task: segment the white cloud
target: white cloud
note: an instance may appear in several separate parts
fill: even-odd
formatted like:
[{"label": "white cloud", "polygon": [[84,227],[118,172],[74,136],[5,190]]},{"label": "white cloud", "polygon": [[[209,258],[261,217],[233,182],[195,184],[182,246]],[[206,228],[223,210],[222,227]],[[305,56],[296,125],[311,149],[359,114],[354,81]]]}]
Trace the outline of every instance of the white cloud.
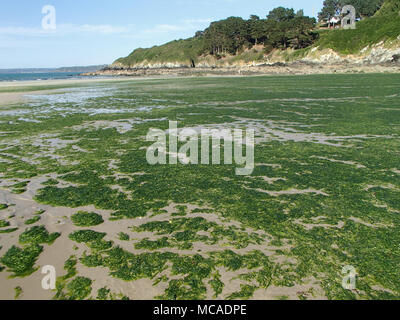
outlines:
[{"label": "white cloud", "polygon": [[143,30],[142,32],[146,34],[163,33],[171,32],[174,31],[178,31],[183,30],[183,27],[178,25],[160,24],[159,24],[150,29]]},{"label": "white cloud", "polygon": [[92,25],[88,24],[82,25],[65,24],[61,24],[56,26],[56,30],[46,30],[42,28],[28,27],[0,27],[0,35],[32,36],[55,35],[78,34],[86,33],[107,35],[112,34],[120,34],[129,32],[129,28],[124,26],[100,25]]},{"label": "white cloud", "polygon": [[37,35],[46,33],[46,30],[44,30],[40,28],[36,28],[16,27],[0,27],[0,34],[3,35]]},{"label": "white cloud", "polygon": [[156,25],[152,28],[144,30],[141,33],[145,35],[152,34],[157,34],[173,32],[180,31],[196,31],[199,29],[203,28],[213,21],[214,20],[209,18],[207,19],[186,19],[181,21],[177,24],[173,25],[167,24],[162,24]]},{"label": "white cloud", "polygon": [[193,24],[197,24],[210,23],[215,20],[213,19],[208,18],[206,19],[189,19],[183,20],[184,23]]},{"label": "white cloud", "polygon": [[139,39],[153,39],[158,37],[162,38],[165,36],[175,37],[182,33],[186,35],[193,34],[198,30],[203,29],[208,26],[214,19],[207,18],[203,19],[188,19],[177,21],[176,24],[158,24],[146,29],[141,29],[133,25],[127,25],[123,26],[103,24],[96,25],[92,24],[57,24],[56,29],[54,30],[46,30],[40,27],[16,27],[12,26],[0,27],[0,36],[8,37],[8,44],[3,46],[9,46],[17,40],[19,35],[26,42],[28,37],[39,37],[45,39],[46,37],[63,36],[74,35],[78,36],[91,35],[105,36],[110,35],[117,35],[122,38]]},{"label": "white cloud", "polygon": [[127,27],[122,26],[102,25],[94,25],[84,24],[86,25],[81,25],[77,26],[73,25],[64,25],[65,31],[73,33],[76,32],[96,33],[99,34],[116,34],[129,32],[129,28]]}]

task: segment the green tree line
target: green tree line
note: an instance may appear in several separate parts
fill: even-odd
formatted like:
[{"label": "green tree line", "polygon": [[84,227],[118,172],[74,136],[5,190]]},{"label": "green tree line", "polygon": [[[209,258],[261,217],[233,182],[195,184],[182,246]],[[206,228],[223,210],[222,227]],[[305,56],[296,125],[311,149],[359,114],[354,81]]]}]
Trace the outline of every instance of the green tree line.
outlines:
[{"label": "green tree line", "polygon": [[237,17],[230,17],[224,20],[214,22],[204,31],[200,31],[196,33],[196,37],[204,37],[204,53],[209,53],[213,55],[230,54],[235,54],[245,48],[250,48],[254,45],[260,44],[264,45],[267,49],[282,48],[282,49],[289,48],[300,49],[310,45],[317,39],[318,34],[313,30],[316,24],[316,19],[304,16],[302,9],[296,13],[293,9],[280,7],[269,12],[265,19],[261,19],[259,16],[253,15],[247,20]]},{"label": "green tree line", "polygon": [[342,8],[346,5],[352,5],[356,10],[357,17],[360,18],[370,17],[374,15],[381,7],[385,0],[325,0],[323,3],[323,7],[319,15],[319,20],[329,20],[330,18],[339,16]]}]

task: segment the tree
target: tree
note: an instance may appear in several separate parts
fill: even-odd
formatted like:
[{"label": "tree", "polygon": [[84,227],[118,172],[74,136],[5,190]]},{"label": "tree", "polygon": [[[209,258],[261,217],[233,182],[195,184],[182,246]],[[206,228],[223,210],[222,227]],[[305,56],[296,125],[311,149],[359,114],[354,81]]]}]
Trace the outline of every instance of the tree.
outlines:
[{"label": "tree", "polygon": [[296,18],[299,17],[304,17],[304,10],[302,9],[297,11],[295,16]]},{"label": "tree", "polygon": [[273,20],[278,22],[287,21],[288,21],[294,18],[295,16],[295,14],[294,9],[291,9],[282,7],[278,7],[269,12],[268,16],[266,17],[270,20]]},{"label": "tree", "polygon": [[[268,19],[261,19],[255,15],[251,15],[248,21],[241,18],[232,17],[212,23],[204,32],[202,36],[204,43],[204,49],[203,53],[209,53],[219,58],[225,54],[236,54],[245,48],[251,48],[252,45],[263,44],[266,48],[273,49],[280,49],[291,48],[298,49],[306,47],[312,44],[317,38],[318,34],[313,30],[317,21],[313,18],[304,16],[304,12],[301,10],[296,14],[294,10],[280,7],[269,12]],[[199,32],[196,36],[201,36]]]},{"label": "tree", "polygon": [[195,38],[198,38],[203,36],[204,34],[204,32],[202,31],[197,31],[195,34]]},{"label": "tree", "polygon": [[311,45],[318,37],[318,33],[312,31],[316,24],[315,18],[305,17],[299,16],[301,17],[297,17],[289,22],[288,31],[287,31],[289,36],[288,42],[290,47],[294,49],[299,49],[307,47]]},{"label": "tree", "polygon": [[320,13],[319,14],[319,20],[322,21],[328,21],[333,17],[339,16],[342,8],[341,0],[325,0],[323,3],[323,7]]},{"label": "tree", "polygon": [[316,22],[315,18],[305,17],[299,17],[286,21],[279,22],[270,20],[269,30],[269,34],[266,43],[273,48],[277,48],[284,49],[288,48],[299,49],[304,48],[310,45],[317,39],[318,36],[319,35],[312,30],[315,26]]},{"label": "tree", "polygon": [[264,33],[264,27],[265,21],[263,20],[257,19],[253,19],[254,16],[251,16],[249,22],[248,21],[249,26],[249,30],[251,39],[250,40],[253,44],[257,45],[258,44],[260,40],[262,40]]},{"label": "tree", "polygon": [[381,7],[385,0],[325,0],[323,4],[323,8],[319,15],[319,19],[320,21],[324,20],[328,21],[333,17],[339,16],[341,13],[341,9],[346,5],[352,5],[356,10],[357,17],[361,18],[373,16]]},{"label": "tree", "polygon": [[351,5],[355,7],[356,11],[357,17],[361,18],[373,16],[380,8],[384,2],[384,0],[341,0],[340,3],[342,7],[346,5]]},{"label": "tree", "polygon": [[211,23],[210,27],[206,29],[204,34],[206,42],[206,46],[211,54],[223,54],[225,53],[236,54],[238,50],[245,46],[250,44],[250,36],[249,25],[246,21],[241,18],[237,17],[231,17],[224,20],[219,21]]}]

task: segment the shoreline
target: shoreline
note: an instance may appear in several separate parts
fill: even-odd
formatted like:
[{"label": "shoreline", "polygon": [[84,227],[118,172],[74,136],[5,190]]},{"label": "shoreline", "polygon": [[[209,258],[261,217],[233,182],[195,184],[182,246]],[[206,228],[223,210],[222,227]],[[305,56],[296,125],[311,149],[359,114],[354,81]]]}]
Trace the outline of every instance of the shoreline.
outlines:
[{"label": "shoreline", "polygon": [[39,80],[17,81],[4,81],[0,82],[0,93],[4,92],[4,88],[27,87],[53,86],[57,85],[74,84],[84,84],[94,82],[92,83],[104,82],[123,81],[126,79],[122,77],[120,78],[113,77],[108,78],[96,78],[74,79],[55,79],[43,80],[37,81]]},{"label": "shoreline", "polygon": [[298,62],[239,66],[207,67],[200,67],[196,68],[182,67],[166,68],[168,67],[154,68],[107,68],[96,72],[81,74],[85,76],[113,76],[143,78],[158,76],[180,77],[201,76],[205,77],[210,76],[252,76],[301,75],[324,74],[368,73],[400,73],[400,62],[389,62],[377,64],[357,64],[349,63],[327,64],[317,63],[305,61],[296,61]]},{"label": "shoreline", "polygon": [[20,103],[25,103],[29,102],[29,98],[24,95],[49,94],[75,87],[96,84],[103,84],[117,82],[124,82],[146,80],[158,80],[197,77],[240,77],[263,76],[317,75],[348,74],[400,73],[400,63],[388,63],[365,65],[346,64],[328,65],[303,62],[296,62],[288,64],[280,63],[270,65],[246,66],[242,67],[193,68],[158,68],[124,69],[107,69],[91,73],[81,74],[90,78],[61,79],[18,81],[4,81],[0,82],[0,108]]},{"label": "shoreline", "polygon": [[49,94],[64,90],[65,89],[71,88],[83,85],[89,85],[98,83],[117,82],[130,81],[135,79],[123,77],[111,77],[109,78],[102,78],[72,79],[57,79],[37,81],[34,80],[30,81],[6,81],[0,82],[0,108],[19,103],[24,103],[29,102],[29,98],[24,95]]},{"label": "shoreline", "polygon": [[16,88],[26,88],[28,92],[38,90],[34,87],[60,87],[64,85],[77,85],[84,84],[139,80],[143,79],[145,80],[193,77],[197,76],[210,77],[238,76],[301,75],[326,74],[359,73],[400,73],[400,63],[393,63],[371,64],[366,65],[343,63],[345,64],[319,64],[308,62],[296,62],[292,63],[277,63],[269,65],[256,65],[220,67],[180,68],[147,68],[115,69],[111,68],[89,73],[84,73],[80,75],[87,78],[59,79],[38,80],[4,81],[0,81],[0,94],[7,92],[11,92]]}]

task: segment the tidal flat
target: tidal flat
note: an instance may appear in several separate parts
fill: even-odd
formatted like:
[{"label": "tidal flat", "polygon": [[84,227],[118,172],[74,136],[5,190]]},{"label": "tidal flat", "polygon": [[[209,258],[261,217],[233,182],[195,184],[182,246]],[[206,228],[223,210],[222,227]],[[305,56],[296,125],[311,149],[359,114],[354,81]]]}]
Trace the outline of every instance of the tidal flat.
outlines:
[{"label": "tidal flat", "polygon": [[[149,79],[72,83],[25,88],[1,86],[0,93],[22,92],[29,97],[0,107],[0,299],[171,299],[400,299],[400,74],[351,74],[334,75],[231,77],[208,77],[165,79]],[[178,121],[179,128],[198,128],[255,129],[255,169],[250,176],[235,176],[235,165],[149,165],[146,159],[146,150],[152,143],[145,140],[150,128],[168,130],[169,121]],[[49,265],[55,267],[57,279],[55,290],[43,290],[41,268]],[[357,272],[356,289],[349,290],[342,287],[344,266],[353,266]]]}]

